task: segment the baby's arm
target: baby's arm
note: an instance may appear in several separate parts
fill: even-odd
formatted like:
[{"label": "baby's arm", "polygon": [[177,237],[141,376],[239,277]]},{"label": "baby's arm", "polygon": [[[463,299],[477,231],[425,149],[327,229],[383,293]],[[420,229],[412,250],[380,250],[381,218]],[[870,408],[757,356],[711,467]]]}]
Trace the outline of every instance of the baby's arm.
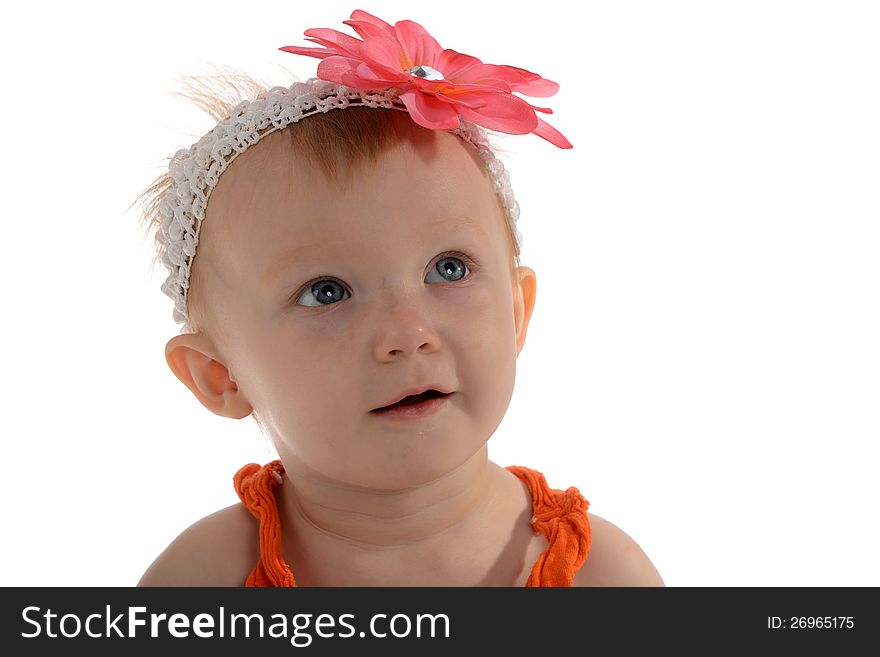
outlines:
[{"label": "baby's arm", "polygon": [[662,578],[652,562],[636,542],[620,528],[608,521],[592,513],[588,512],[592,535],[592,545],[586,561],[576,576],[575,586],[620,587],[642,587],[665,586]]},{"label": "baby's arm", "polygon": [[242,586],[259,557],[258,528],[256,519],[240,504],[235,504],[199,520],[181,533],[153,562],[138,582],[138,586],[152,587],[161,586],[185,587],[208,586]]}]

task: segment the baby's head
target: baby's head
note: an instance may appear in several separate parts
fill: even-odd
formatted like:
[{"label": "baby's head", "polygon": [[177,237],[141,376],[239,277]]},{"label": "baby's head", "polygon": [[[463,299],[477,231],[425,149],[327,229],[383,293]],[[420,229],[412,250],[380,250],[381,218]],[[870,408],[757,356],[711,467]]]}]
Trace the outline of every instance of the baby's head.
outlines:
[{"label": "baby's head", "polygon": [[[535,273],[519,263],[518,209],[502,164],[494,157],[483,129],[463,118],[454,129],[431,129],[419,123],[397,93],[361,93],[315,80],[265,91],[257,99],[271,120],[247,114],[257,103],[232,108],[223,131],[208,134],[172,167],[172,176],[150,188],[164,197],[159,238],[161,256],[172,272],[163,288],[176,302],[175,317],[186,325],[165,347],[168,366],[206,408],[223,417],[242,418],[251,414],[270,437],[285,465],[348,485],[382,490],[422,485],[456,469],[482,449],[503,418],[513,392],[516,358],[523,346],[536,295]],[[376,410],[426,388],[448,394],[437,411],[416,419],[400,420]],[[234,147],[214,148],[237,116],[258,136],[239,134]],[[567,144],[560,135],[539,121],[532,131]],[[518,78],[548,82],[522,69],[516,69]]]}]

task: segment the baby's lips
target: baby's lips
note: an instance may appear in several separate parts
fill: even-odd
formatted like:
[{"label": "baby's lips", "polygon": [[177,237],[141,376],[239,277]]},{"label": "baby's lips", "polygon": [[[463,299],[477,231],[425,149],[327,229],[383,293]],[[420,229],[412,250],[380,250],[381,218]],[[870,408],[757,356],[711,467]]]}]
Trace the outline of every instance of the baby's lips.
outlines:
[{"label": "baby's lips", "polygon": [[372,410],[371,412],[376,412],[398,403],[411,396],[417,396],[427,392],[432,391],[441,394],[433,396],[440,397],[448,396],[453,393],[450,389],[444,386],[438,384],[436,385],[418,386],[400,393],[392,400]]}]

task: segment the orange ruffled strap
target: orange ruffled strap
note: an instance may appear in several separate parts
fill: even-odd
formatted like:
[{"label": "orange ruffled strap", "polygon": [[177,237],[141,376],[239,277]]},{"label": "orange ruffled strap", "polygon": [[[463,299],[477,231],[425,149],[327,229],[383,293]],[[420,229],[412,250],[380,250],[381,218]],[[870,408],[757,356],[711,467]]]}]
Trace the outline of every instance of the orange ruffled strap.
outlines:
[{"label": "orange ruffled strap", "polygon": [[[538,587],[571,586],[575,574],[587,558],[591,544],[591,531],[586,511],[589,503],[574,486],[564,491],[549,488],[542,473],[523,466],[507,466],[508,470],[520,478],[528,487],[532,498],[533,514],[531,523],[535,532],[541,532],[547,537],[549,545],[536,562],[526,583],[526,587]],[[292,572],[281,556],[281,524],[273,491],[283,482],[284,468],[279,459],[262,466],[252,463],[244,466],[233,476],[235,489],[242,503],[259,521],[260,545],[260,560],[247,578],[245,587],[296,587],[296,582]]]},{"label": "orange ruffled strap", "polygon": [[542,473],[523,466],[507,466],[507,470],[518,476],[528,487],[532,496],[533,512],[531,523],[535,532],[541,531],[548,539],[549,545],[536,562],[526,583],[526,587],[571,587],[575,574],[586,559],[591,546],[591,530],[587,514],[589,503],[574,486],[564,490],[550,489]]},{"label": "orange ruffled strap", "polygon": [[275,460],[263,466],[251,463],[238,470],[233,479],[236,492],[244,505],[259,521],[260,547],[260,560],[247,578],[245,587],[295,587],[296,583],[292,572],[281,556],[281,525],[273,490],[281,485],[284,469],[280,460]]}]

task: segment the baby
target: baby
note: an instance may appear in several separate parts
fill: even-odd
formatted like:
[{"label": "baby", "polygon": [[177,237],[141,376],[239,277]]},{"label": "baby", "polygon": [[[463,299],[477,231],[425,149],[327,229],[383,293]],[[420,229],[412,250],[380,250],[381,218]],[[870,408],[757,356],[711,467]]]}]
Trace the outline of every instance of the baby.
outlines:
[{"label": "baby", "polygon": [[494,156],[483,128],[514,134],[533,133],[562,148],[572,147],[560,133],[535,116],[536,108],[510,92],[550,97],[559,86],[524,69],[491,65],[441,46],[412,20],[391,24],[357,10],[347,22],[361,39],[323,28],[305,32],[320,48],[284,47],[284,51],[321,58],[317,79],[267,90],[217,116],[225,119],[190,149],[173,156],[169,172],[146,191],[153,198],[146,217],[157,231],[158,253],[171,272],[162,289],[175,301],[174,315],[184,330],[166,344],[166,361],[175,375],[214,414],[237,419],[252,416],[275,446],[280,460],[241,467],[233,482],[241,501],[189,526],[152,564],[139,582],[144,586],[649,586],[664,584],[648,557],[625,532],[591,512],[577,488],[551,489],[541,473],[522,466],[501,467],[487,458],[487,442],[501,422],[512,396],[517,356],[523,348],[536,296],[536,273],[519,262],[518,210],[505,169]]}]

